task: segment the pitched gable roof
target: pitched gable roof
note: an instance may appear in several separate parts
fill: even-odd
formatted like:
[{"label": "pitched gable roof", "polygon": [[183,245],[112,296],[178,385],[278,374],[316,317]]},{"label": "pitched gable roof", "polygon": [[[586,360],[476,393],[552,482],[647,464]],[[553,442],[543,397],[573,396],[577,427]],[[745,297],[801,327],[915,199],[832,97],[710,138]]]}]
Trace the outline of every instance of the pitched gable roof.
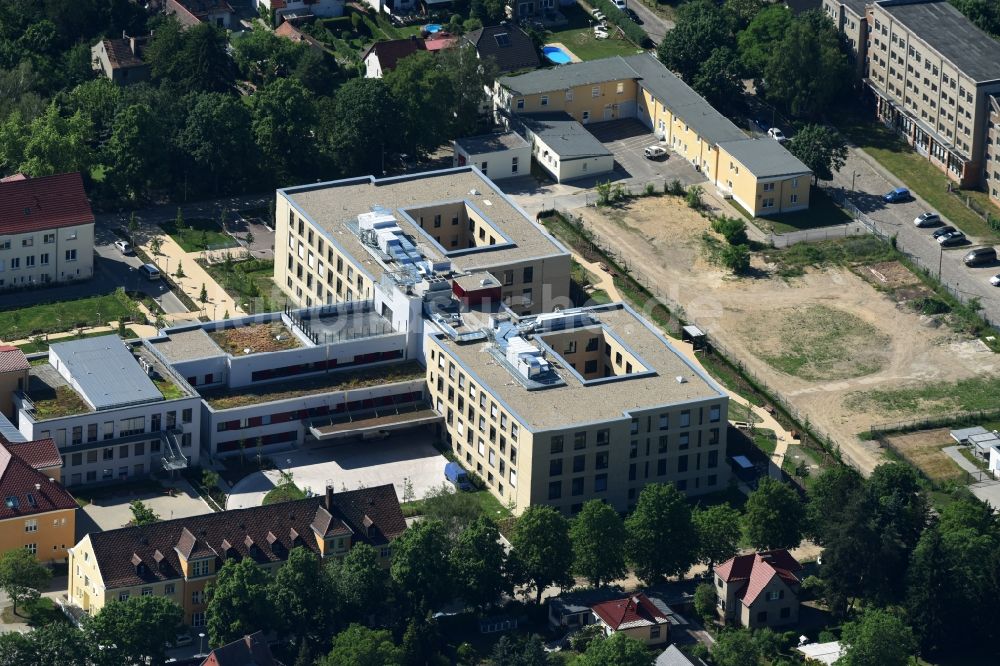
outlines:
[{"label": "pitched gable roof", "polygon": [[511,23],[484,27],[469,33],[464,37],[476,50],[480,58],[493,57],[500,72],[508,72],[527,68],[536,69],[540,64],[538,53],[530,37],[516,24]]},{"label": "pitched gable roof", "polygon": [[592,606],[592,611],[599,616],[604,623],[614,631],[637,627],[659,625],[668,623],[668,619],[643,593],[639,592],[629,597],[602,602]]},{"label": "pitched gable roof", "polygon": [[264,639],[263,632],[259,631],[252,634],[236,640],[213,650],[206,659],[202,662],[201,666],[277,666],[279,662],[275,660],[268,644]]},{"label": "pitched gable roof", "polygon": [[383,72],[388,71],[395,68],[399,60],[424,49],[424,41],[415,37],[410,38],[375,42],[362,56],[362,61],[366,60],[373,52],[377,58]]},{"label": "pitched gable roof", "polygon": [[15,346],[5,345],[0,345],[0,373],[14,372],[26,370],[30,369],[30,365],[23,351],[19,348]]},{"label": "pitched gable roof", "polygon": [[109,63],[112,69],[141,67],[147,65],[142,60],[137,53],[133,52],[132,47],[133,41],[127,38],[123,39],[107,39],[103,40],[104,48],[107,54]]},{"label": "pitched gable roof", "polygon": [[44,439],[28,441],[5,441],[4,437],[0,436],[0,445],[4,445],[12,453],[23,460],[34,469],[39,470],[58,467],[62,467],[62,460],[55,442],[51,439]]},{"label": "pitched gable roof", "polygon": [[[174,579],[182,575],[180,558],[217,557],[251,558],[260,563],[283,561],[292,548],[300,546],[319,552],[313,525],[323,513],[331,517],[323,530],[340,524],[354,533],[354,538],[376,546],[383,545],[403,532],[406,526],[394,488],[386,485],[314,497],[307,499],[183,518],[95,533],[89,536],[105,587],[114,588],[147,584],[153,581]],[[364,517],[369,516],[372,525],[366,529]]]},{"label": "pitched gable roof", "polygon": [[94,223],[94,216],[84,190],[82,178],[79,172],[10,181],[0,183],[0,234],[18,234],[90,223]]},{"label": "pitched gable roof", "polygon": [[777,577],[789,585],[796,586],[800,583],[797,573],[803,568],[785,548],[775,550],[736,556],[717,567],[715,573],[728,584],[743,584],[737,595],[747,607],[754,602],[772,580]]},{"label": "pitched gable roof", "polygon": [[[77,505],[72,496],[59,484],[52,480],[19,455],[18,451],[24,444],[11,446],[3,439],[0,443],[0,509],[0,519],[4,519],[28,516],[56,510],[76,509]],[[40,448],[47,442],[53,446],[52,440],[39,440]]]}]

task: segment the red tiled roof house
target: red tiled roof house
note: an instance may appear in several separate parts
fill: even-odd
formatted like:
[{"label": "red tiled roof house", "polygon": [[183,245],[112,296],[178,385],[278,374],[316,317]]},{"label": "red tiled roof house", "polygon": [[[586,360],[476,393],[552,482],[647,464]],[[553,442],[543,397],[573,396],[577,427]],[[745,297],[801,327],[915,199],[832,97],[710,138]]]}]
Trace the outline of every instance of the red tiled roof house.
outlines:
[{"label": "red tiled roof house", "polygon": [[40,284],[91,278],[93,273],[94,216],[84,190],[82,176],[77,172],[35,178],[5,179],[0,182],[0,290]]},{"label": "red tiled roof house", "polygon": [[122,39],[103,39],[91,48],[92,66],[94,70],[118,85],[128,85],[147,80],[149,76],[149,65],[141,58],[149,37],[130,37],[123,35]]},{"label": "red tiled roof house", "polygon": [[602,625],[606,634],[623,633],[650,646],[665,644],[669,638],[669,619],[645,594],[638,592],[628,597],[596,603],[591,608],[596,623]]},{"label": "red tiled roof house", "polygon": [[282,666],[274,657],[261,631],[259,631],[212,650],[200,666]]},{"label": "red tiled roof house", "polygon": [[735,624],[746,628],[773,627],[796,624],[798,620],[799,612],[798,593],[801,585],[800,574],[802,567],[787,550],[780,549],[763,552],[737,556],[716,567],[714,574],[720,616],[725,624]]}]

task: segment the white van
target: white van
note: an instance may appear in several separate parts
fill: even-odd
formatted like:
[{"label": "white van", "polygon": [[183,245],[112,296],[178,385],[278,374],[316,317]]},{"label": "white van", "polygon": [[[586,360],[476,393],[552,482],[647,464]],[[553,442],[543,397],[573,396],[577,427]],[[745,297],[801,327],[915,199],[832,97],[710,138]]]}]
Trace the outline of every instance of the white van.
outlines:
[{"label": "white van", "polygon": [[140,266],[138,272],[152,282],[161,278],[161,274],[158,268],[153,264],[147,263]]}]

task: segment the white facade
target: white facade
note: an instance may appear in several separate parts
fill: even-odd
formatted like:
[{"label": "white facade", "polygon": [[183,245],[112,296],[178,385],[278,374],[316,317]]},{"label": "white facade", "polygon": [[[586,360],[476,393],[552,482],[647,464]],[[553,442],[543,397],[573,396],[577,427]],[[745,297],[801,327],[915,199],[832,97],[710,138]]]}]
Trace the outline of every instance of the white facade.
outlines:
[{"label": "white facade", "polygon": [[418,5],[416,0],[363,0],[363,2],[378,12],[384,12],[391,15],[405,16],[416,13]]},{"label": "white facade", "polygon": [[459,142],[455,142],[453,166],[474,165],[486,176],[495,181],[518,176],[530,175],[531,146],[525,141],[523,145],[496,151],[476,153],[470,151]]},{"label": "white facade", "polygon": [[89,279],[93,274],[94,223],[84,224],[27,233],[0,236],[0,289],[24,287],[55,282]]},{"label": "white facade", "polygon": [[552,147],[547,144],[538,135],[532,135],[532,153],[537,163],[550,174],[557,182],[561,183],[579,178],[590,177],[611,173],[614,169],[614,158],[612,154],[565,159]]},{"label": "white facade", "polygon": [[376,50],[372,49],[364,59],[365,73],[365,78],[382,78],[384,73],[381,67],[381,63]]},{"label": "white facade", "polygon": [[[312,0],[308,2],[304,0],[286,0],[284,8],[278,10],[279,15],[296,14],[311,14],[317,17],[338,17],[343,15],[345,4],[344,0]],[[257,9],[271,10],[272,0],[257,0]]]}]

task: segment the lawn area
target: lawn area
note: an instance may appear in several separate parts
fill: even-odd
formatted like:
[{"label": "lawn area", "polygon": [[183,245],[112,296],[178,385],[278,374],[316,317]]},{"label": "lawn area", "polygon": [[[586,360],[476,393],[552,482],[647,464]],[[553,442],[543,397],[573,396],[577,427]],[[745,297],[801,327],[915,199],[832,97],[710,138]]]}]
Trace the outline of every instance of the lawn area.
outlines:
[{"label": "lawn area", "polygon": [[611,35],[608,39],[599,40],[594,37],[590,18],[580,5],[573,5],[559,8],[569,21],[568,25],[564,26],[557,31],[546,33],[545,43],[558,42],[563,44],[575,55],[584,61],[610,57],[618,55],[633,55],[641,51],[639,47],[624,39],[614,38],[618,35],[617,28],[608,30]]},{"label": "lawn area", "polygon": [[273,260],[251,259],[249,260],[210,264],[199,261],[199,263],[231,297],[241,303],[255,302],[254,312],[266,312],[275,311],[283,298],[282,293],[273,280]]},{"label": "lawn area", "polygon": [[208,249],[219,249],[238,246],[237,242],[222,230],[217,220],[211,220],[202,218],[184,219],[184,227],[179,229],[174,219],[160,223],[160,227],[169,235],[187,252],[196,252]]},{"label": "lawn area", "polygon": [[880,389],[850,393],[844,404],[850,408],[866,410],[872,407],[882,410],[887,414],[919,412],[929,416],[943,414],[956,411],[975,411],[996,409],[997,397],[1000,393],[1000,376],[992,374],[969,378],[953,383],[936,382],[914,388]]},{"label": "lawn area", "polygon": [[59,301],[0,311],[0,340],[17,340],[37,334],[59,332],[81,327],[90,327],[129,316],[131,302],[125,302],[114,294],[107,294],[69,301]]},{"label": "lawn area", "polygon": [[[47,341],[43,339],[36,341],[23,344],[18,346],[25,354],[47,351],[51,343],[62,342],[106,335],[110,332],[108,331],[94,331],[85,333],[81,335],[75,335],[68,337],[54,338]],[[125,328],[125,339],[138,338],[138,334],[130,328]]]},{"label": "lawn area", "polygon": [[779,274],[784,277],[791,277],[803,274],[805,268],[827,265],[846,265],[890,261],[899,258],[899,254],[890,244],[870,235],[866,235],[835,240],[795,244],[787,248],[765,250],[765,256],[768,262],[775,263]]},{"label": "lawn area", "polygon": [[748,406],[731,399],[729,403],[728,414],[729,421],[739,421],[751,423],[760,423],[763,419],[759,416]]},{"label": "lawn area", "polygon": [[[55,604],[51,598],[41,597],[33,604],[21,604],[18,608],[18,614],[14,615],[12,606],[5,607],[0,615],[0,623],[9,624],[25,622],[31,626],[42,626],[53,623],[63,623],[68,624],[69,620]],[[67,631],[73,630],[67,627]]]},{"label": "lawn area", "polygon": [[835,204],[831,198],[818,188],[812,188],[810,194],[810,205],[808,210],[792,212],[770,217],[757,217],[753,223],[763,230],[778,234],[845,224],[850,222],[852,218],[848,214]]},{"label": "lawn area", "polygon": [[955,444],[948,435],[948,430],[943,428],[890,436],[885,439],[889,449],[919,470],[931,483],[938,484],[953,481],[963,482],[967,475],[958,464],[943,452],[942,448]]},{"label": "lawn area", "polygon": [[[510,511],[504,506],[486,489],[475,491],[462,493],[467,497],[475,499],[482,514],[487,515],[497,520],[503,519],[511,516]],[[404,516],[409,517],[420,515],[424,513],[423,505],[425,500],[421,499],[409,501],[401,504],[401,508]]]},{"label": "lawn area", "polygon": [[305,493],[292,482],[290,481],[279,485],[268,491],[261,504],[266,505],[295,500],[306,499]]},{"label": "lawn area", "polygon": [[[957,197],[947,192],[948,178],[926,159],[914,151],[890,130],[870,119],[848,118],[839,125],[840,130],[856,145],[864,150],[898,178],[904,182],[910,190],[924,199],[935,209],[968,234],[986,239],[1000,239],[1000,234],[990,228],[984,220],[971,210]],[[984,208],[1000,213],[990,204]],[[982,198],[977,198],[977,203],[982,203],[986,197],[982,194]],[[975,195],[982,193],[969,193]]]},{"label": "lawn area", "polygon": [[756,428],[753,432],[752,440],[756,446],[769,456],[775,452],[777,441],[776,435],[772,429]]}]

